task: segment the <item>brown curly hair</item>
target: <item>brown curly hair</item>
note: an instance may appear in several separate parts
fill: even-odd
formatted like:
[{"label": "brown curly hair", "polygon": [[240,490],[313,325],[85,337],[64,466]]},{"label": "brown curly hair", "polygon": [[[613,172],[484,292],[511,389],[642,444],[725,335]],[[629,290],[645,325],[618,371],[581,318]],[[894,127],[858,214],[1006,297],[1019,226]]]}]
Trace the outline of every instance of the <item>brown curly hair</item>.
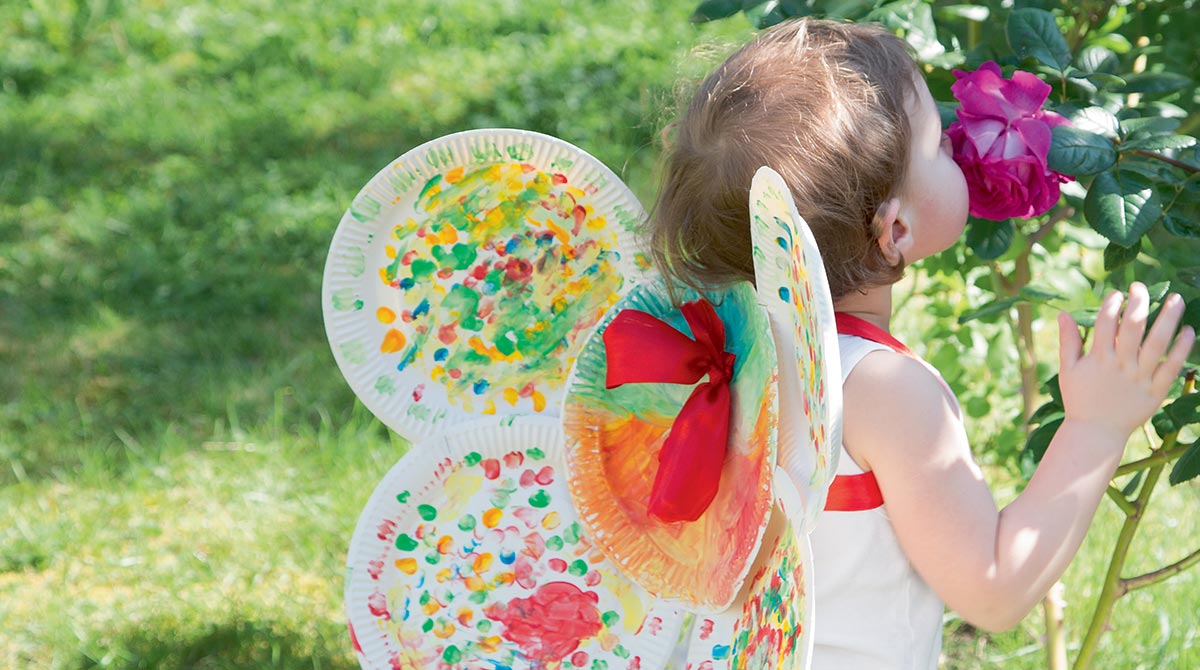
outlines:
[{"label": "brown curly hair", "polygon": [[751,179],[758,168],[767,164],[783,176],[800,212],[813,231],[820,248],[834,300],[856,290],[894,283],[902,275],[904,262],[889,264],[877,246],[879,208],[902,187],[909,153],[910,131],[904,101],[916,92],[917,68],[906,43],[879,25],[802,19],[783,23],[765,31],[731,56],[701,83],[683,114],[668,127],[659,192],[650,220],[650,253],[663,273],[697,289],[715,288],[754,278],[748,204]]}]

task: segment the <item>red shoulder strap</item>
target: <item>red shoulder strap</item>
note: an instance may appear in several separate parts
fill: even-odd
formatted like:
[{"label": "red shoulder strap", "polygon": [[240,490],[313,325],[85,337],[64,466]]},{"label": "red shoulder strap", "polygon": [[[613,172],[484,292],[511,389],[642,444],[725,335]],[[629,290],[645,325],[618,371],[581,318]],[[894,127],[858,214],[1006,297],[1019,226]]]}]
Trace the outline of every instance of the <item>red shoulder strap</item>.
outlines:
[{"label": "red shoulder strap", "polygon": [[[825,511],[864,511],[877,508],[883,505],[884,500],[873,471],[854,475],[837,475],[831,483],[825,506]],[[899,353],[911,356],[915,355],[905,345],[881,328],[865,320],[846,313],[836,312],[835,317],[838,334],[852,335],[885,345]]]}]

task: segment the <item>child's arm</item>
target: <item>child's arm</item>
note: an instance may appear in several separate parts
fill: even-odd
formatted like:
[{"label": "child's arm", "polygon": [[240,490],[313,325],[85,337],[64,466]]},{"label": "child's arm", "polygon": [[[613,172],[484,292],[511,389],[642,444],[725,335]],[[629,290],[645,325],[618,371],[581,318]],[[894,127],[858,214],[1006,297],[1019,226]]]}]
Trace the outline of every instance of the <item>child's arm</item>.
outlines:
[{"label": "child's arm", "polygon": [[871,354],[857,366],[845,383],[844,441],[847,449],[859,464],[875,472],[901,545],[920,574],[951,609],[976,626],[990,630],[1008,629],[1020,621],[1062,574],[1079,547],[1132,431],[1159,408],[1184,362],[1196,335],[1186,326],[1172,346],[1171,339],[1184,310],[1181,298],[1171,295],[1143,343],[1149,302],[1145,287],[1136,283],[1121,317],[1121,294],[1112,294],[1102,303],[1088,354],[1081,355],[1082,341],[1071,317],[1060,315],[1060,379],[1066,416],[1029,485],[1016,500],[999,512],[970,450],[961,423],[939,381],[920,363],[891,351]]}]

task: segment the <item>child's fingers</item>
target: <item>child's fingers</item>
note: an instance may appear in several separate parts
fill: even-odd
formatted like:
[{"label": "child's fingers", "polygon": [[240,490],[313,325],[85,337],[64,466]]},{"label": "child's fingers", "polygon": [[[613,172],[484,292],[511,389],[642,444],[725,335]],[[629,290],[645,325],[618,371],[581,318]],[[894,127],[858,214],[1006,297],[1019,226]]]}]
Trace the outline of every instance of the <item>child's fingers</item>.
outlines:
[{"label": "child's fingers", "polygon": [[1196,334],[1191,326],[1185,326],[1181,331],[1165,360],[1159,366],[1152,377],[1152,388],[1157,395],[1163,398],[1170,389],[1172,383],[1178,375],[1190,352],[1193,345],[1196,341]]},{"label": "child's fingers", "polygon": [[1145,326],[1149,312],[1149,297],[1145,285],[1140,282],[1132,282],[1129,291],[1129,296],[1122,314],[1116,337],[1116,354],[1123,360],[1137,364],[1139,351],[1145,332]]},{"label": "child's fingers", "polygon": [[1102,302],[1098,311],[1095,323],[1090,351],[1094,353],[1109,354],[1114,353],[1114,342],[1116,335],[1117,317],[1122,301],[1123,296],[1120,292],[1114,291],[1109,294]]},{"label": "child's fingers", "polygon": [[1141,348],[1138,361],[1139,368],[1149,374],[1153,374],[1162,358],[1167,351],[1183,313],[1183,302],[1179,295],[1173,294],[1165,300],[1157,319],[1146,336]]},{"label": "child's fingers", "polygon": [[1078,327],[1072,316],[1066,312],[1059,312],[1058,319],[1060,354],[1060,368],[1064,371],[1068,370],[1080,358],[1082,350],[1082,338]]}]

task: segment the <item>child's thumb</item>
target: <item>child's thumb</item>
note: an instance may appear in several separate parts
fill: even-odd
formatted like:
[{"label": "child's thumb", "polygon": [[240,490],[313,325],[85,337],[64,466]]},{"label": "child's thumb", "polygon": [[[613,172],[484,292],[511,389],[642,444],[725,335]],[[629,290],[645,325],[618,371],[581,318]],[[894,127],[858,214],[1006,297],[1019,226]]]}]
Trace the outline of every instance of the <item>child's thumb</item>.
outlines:
[{"label": "child's thumb", "polygon": [[1083,343],[1077,324],[1070,314],[1064,311],[1058,314],[1060,368],[1066,368],[1069,364],[1073,365],[1081,356]]}]

